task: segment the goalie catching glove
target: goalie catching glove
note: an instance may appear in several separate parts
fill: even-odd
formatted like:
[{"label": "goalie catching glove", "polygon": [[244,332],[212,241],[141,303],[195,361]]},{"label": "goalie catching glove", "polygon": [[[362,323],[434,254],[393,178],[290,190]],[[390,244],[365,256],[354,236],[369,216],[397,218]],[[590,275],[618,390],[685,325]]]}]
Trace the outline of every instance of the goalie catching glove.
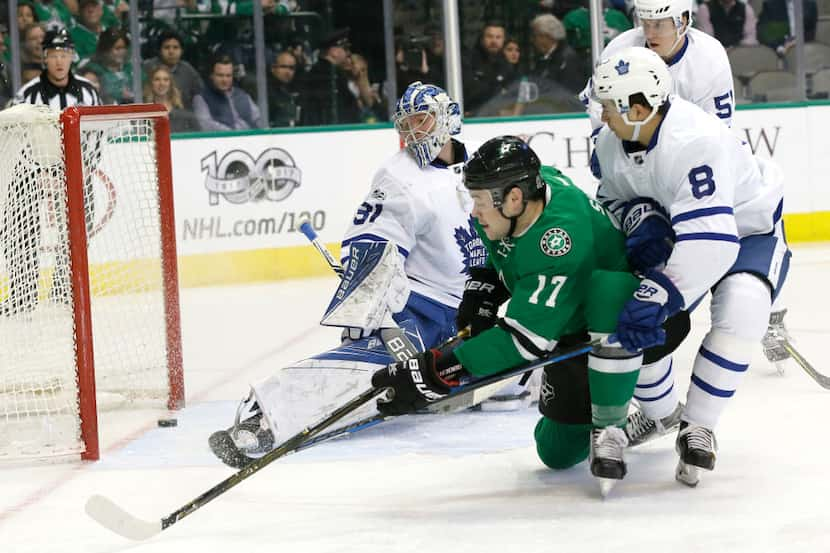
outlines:
[{"label": "goalie catching glove", "polygon": [[414,413],[422,409],[432,402],[442,398],[449,394],[451,387],[458,385],[461,377],[467,374],[451,350],[430,349],[406,361],[394,363],[374,373],[371,384],[377,388],[391,388],[394,393],[391,400],[377,402],[378,410],[385,415],[400,415]]},{"label": "goalie catching glove", "polygon": [[466,282],[462,300],[458,308],[456,318],[456,326],[460,330],[470,326],[470,337],[474,337],[495,325],[500,305],[510,298],[510,293],[499,278],[498,274],[494,269],[487,267],[473,267],[470,271],[470,277]]}]

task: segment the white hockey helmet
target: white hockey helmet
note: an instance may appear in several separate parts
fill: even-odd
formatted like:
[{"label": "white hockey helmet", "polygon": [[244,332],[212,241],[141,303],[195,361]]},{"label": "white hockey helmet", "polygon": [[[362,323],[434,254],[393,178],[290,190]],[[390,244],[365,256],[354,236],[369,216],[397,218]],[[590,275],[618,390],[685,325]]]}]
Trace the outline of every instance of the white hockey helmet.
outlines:
[{"label": "white hockey helmet", "polygon": [[[425,167],[435,160],[443,146],[449,141],[451,136],[461,132],[461,116],[459,104],[452,100],[445,90],[437,86],[416,81],[410,84],[396,104],[396,109],[393,119],[396,129],[403,140],[406,148],[421,168]],[[431,118],[421,117],[423,113],[431,114]]]},{"label": "white hockey helmet", "polygon": [[[672,80],[665,62],[657,53],[645,47],[628,47],[597,64],[592,79],[594,99],[601,103],[611,101],[628,125],[638,127],[648,122],[657,113],[657,109],[667,101],[672,89]],[[634,122],[627,119],[630,108],[630,96],[642,93],[653,109],[645,121]]]},{"label": "white hockey helmet", "polygon": [[686,29],[692,26],[692,0],[634,0],[635,14],[639,20],[657,20],[667,18],[673,18],[676,29],[680,30],[683,24],[682,14],[688,13],[688,24]]}]

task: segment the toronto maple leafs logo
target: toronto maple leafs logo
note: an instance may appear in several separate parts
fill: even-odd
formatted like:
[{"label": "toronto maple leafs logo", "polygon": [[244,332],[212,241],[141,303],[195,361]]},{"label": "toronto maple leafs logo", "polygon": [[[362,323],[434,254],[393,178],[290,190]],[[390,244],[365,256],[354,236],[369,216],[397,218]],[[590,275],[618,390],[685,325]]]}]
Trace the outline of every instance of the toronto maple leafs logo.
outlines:
[{"label": "toronto maple leafs logo", "polygon": [[464,263],[464,269],[460,272],[469,276],[471,267],[483,266],[487,258],[487,251],[481,239],[478,235],[473,225],[473,218],[469,216],[467,228],[463,227],[457,227],[454,232],[454,236],[462,254]]},{"label": "toronto maple leafs logo", "polygon": [[620,59],[617,65],[613,68],[617,71],[619,75],[624,75],[628,73],[629,71],[630,63],[624,61],[624,60]]}]

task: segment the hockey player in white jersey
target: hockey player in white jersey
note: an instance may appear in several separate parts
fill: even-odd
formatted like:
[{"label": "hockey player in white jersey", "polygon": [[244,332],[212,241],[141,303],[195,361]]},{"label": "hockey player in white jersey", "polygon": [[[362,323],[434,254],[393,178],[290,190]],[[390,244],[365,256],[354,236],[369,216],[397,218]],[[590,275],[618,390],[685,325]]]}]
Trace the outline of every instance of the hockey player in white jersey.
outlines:
[{"label": "hockey player in white jersey", "polygon": [[[730,64],[725,49],[717,39],[697,29],[692,28],[692,0],[634,0],[634,9],[639,25],[617,36],[605,46],[599,59],[606,59],[631,46],[647,47],[654,51],[665,61],[673,82],[672,93],[696,105],[730,125],[734,106],[734,91]],[[594,128],[601,127],[600,115],[601,107],[590,101],[592,86],[590,80],[580,97],[587,108]]]},{"label": "hockey player in white jersey", "polygon": [[[290,437],[306,424],[335,409],[369,386],[373,372],[394,362],[376,331],[389,312],[416,348],[424,351],[456,335],[456,312],[471,268],[484,264],[487,253],[473,226],[471,216],[472,202],[462,183],[462,168],[467,156],[464,145],[451,137],[461,132],[460,106],[440,87],[416,82],[408,86],[397,104],[394,122],[405,148],[387,159],[375,173],[369,191],[355,213],[342,242],[342,261],[347,277],[359,272],[358,285],[338,289],[323,322],[346,327],[341,346],[281,369],[276,375],[252,386],[251,392],[239,407],[233,428],[211,435],[210,444],[215,453],[229,465],[242,466],[271,449],[282,438]],[[374,401],[349,419],[356,420],[377,413]],[[362,310],[368,303],[376,306],[372,314]]]},{"label": "hockey player in white jersey", "polygon": [[[688,101],[670,96],[672,86],[668,68],[654,51],[641,47],[625,48],[597,65],[593,78],[593,96],[602,106],[603,127],[597,135],[596,150],[600,184],[598,198],[610,209],[639,198],[648,198],[665,211],[676,239],[665,266],[647,270],[642,284],[621,313],[617,333],[622,344],[631,351],[662,342],[661,322],[680,309],[688,309],[711,290],[711,327],[697,355],[676,444],[680,459],[676,476],[682,483],[696,485],[699,469],[712,470],[715,464],[715,425],[749,365],[753,349],[765,332],[772,302],[786,277],[790,254],[784,238],[782,217],[783,185],[780,172],[766,169],[762,175],[756,159],[729,129]],[[674,408],[676,398],[664,407]]]},{"label": "hockey player in white jersey", "polygon": [[[656,52],[665,61],[672,79],[672,92],[731,126],[734,104],[733,83],[730,64],[726,51],[717,39],[692,27],[692,0],[634,0],[634,11],[640,25],[616,37],[606,46],[600,57],[605,59],[630,46],[644,46]],[[664,360],[656,366],[643,368],[635,395],[642,409],[630,415],[627,430],[631,445],[637,445],[678,424],[680,407],[656,409],[655,399],[671,393],[672,377],[670,360]],[[672,236],[662,236],[660,231],[671,230],[656,210],[651,210],[649,222],[642,225],[628,238],[629,258],[635,269],[641,270],[663,263],[671,248]],[[783,321],[786,310],[781,298],[777,297],[762,344],[765,356],[783,373],[784,363],[790,356],[783,344],[790,339]],[[580,97],[587,108],[595,134],[599,130],[601,107],[597,102],[591,101],[592,84],[590,80]],[[632,220],[650,208],[647,201],[619,206],[616,214],[619,218]],[[772,162],[758,159],[763,170],[778,171]],[[592,169],[597,163],[592,155]]]}]

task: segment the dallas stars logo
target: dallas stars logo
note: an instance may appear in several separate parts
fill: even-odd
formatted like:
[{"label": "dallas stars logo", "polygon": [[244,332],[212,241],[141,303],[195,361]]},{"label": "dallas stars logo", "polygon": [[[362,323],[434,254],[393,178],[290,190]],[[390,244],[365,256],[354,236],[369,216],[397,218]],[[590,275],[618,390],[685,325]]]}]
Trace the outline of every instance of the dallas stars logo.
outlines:
[{"label": "dallas stars logo", "polygon": [[570,237],[564,229],[558,228],[553,228],[546,231],[543,235],[540,241],[540,249],[547,255],[553,257],[557,257],[565,255],[571,250],[572,242]]}]

